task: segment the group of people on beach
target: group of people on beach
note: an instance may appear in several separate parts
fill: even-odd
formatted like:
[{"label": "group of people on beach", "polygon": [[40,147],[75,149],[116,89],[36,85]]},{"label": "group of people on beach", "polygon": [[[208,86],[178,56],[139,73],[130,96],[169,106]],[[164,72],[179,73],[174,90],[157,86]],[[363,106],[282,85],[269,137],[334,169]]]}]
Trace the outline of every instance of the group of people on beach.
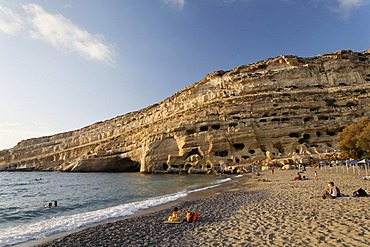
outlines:
[{"label": "group of people on beach", "polygon": [[306,176],[302,175],[304,176],[301,176],[300,172],[297,172],[297,173],[293,180],[295,181],[300,180],[307,180]]},{"label": "group of people on beach", "polygon": [[[322,199],[334,199],[341,196],[341,194],[340,189],[334,184],[335,183],[331,181],[329,182],[328,183],[328,187],[323,194],[324,195],[318,196]],[[353,192],[352,196],[356,197],[367,196],[368,196],[367,192],[361,188]],[[302,180],[306,180],[309,179],[305,177],[300,174],[307,170],[305,169],[303,169],[303,171],[297,173],[293,180],[295,181]],[[314,174],[315,179],[318,179],[318,174],[316,170],[315,169]]]},{"label": "group of people on beach", "polygon": [[[298,172],[297,173],[295,177],[292,179],[295,181],[304,180],[308,180],[308,179],[305,175],[301,175],[302,172],[303,174],[306,170],[306,168],[304,164],[300,164],[302,165],[302,171]],[[317,179],[318,179],[318,174],[316,170],[314,172],[314,178]]]},{"label": "group of people on beach", "polygon": [[[337,198],[337,197],[341,196],[341,193],[339,189],[334,183],[335,182],[329,182],[328,185],[328,187],[324,194],[323,194],[321,198],[324,199],[328,198],[333,199]],[[352,196],[355,197],[364,197],[368,196],[367,192],[364,189],[360,188],[359,189],[353,192]]]},{"label": "group of people on beach", "polygon": [[[321,198],[324,199],[328,198],[333,199],[339,196],[340,196],[340,191],[338,187],[333,183],[335,182],[330,182],[328,183],[328,187],[325,191]],[[297,173],[293,180],[295,181],[302,180],[306,180],[309,179],[305,177],[300,174],[306,171],[305,166],[303,166],[303,170],[301,172],[297,172]],[[318,174],[316,170],[315,169],[314,174],[315,179],[318,179]]]},{"label": "group of people on beach", "polygon": [[195,222],[198,218],[200,213],[192,212],[189,210],[186,211],[185,219],[181,219],[180,213],[177,207],[174,207],[173,211],[171,215],[168,219],[168,222],[186,222],[190,223]]}]

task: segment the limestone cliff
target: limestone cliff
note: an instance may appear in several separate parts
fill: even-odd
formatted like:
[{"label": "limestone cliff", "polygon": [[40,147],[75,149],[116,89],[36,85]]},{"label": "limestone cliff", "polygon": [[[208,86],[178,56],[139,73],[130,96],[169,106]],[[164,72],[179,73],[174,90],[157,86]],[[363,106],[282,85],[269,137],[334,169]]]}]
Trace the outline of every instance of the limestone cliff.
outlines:
[{"label": "limestone cliff", "polygon": [[337,135],[341,129],[359,118],[370,116],[370,50],[364,52],[340,51],[308,58],[302,58],[295,56],[282,56],[235,68],[229,71],[217,71],[210,74],[200,81],[181,90],[174,95],[155,105],[77,130],[45,137],[31,139],[22,141],[13,148],[0,151],[0,170],[74,171],[78,172],[97,171],[184,172],[190,171],[197,172],[208,171],[231,165],[245,165],[268,158],[272,159],[287,156],[304,151],[318,153],[336,149]]}]

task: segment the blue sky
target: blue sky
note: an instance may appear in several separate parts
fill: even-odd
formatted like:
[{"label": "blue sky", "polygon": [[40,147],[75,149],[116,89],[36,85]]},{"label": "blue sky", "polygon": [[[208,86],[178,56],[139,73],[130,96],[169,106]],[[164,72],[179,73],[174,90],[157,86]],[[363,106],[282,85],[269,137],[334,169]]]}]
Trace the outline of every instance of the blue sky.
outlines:
[{"label": "blue sky", "polygon": [[370,0],[109,0],[65,0],[51,1],[47,0],[19,1],[0,0],[0,150],[14,146],[19,140],[59,133],[80,128],[98,121],[106,120],[159,102],[182,88],[202,79],[207,74],[216,70],[228,70],[237,66],[284,54],[293,54],[306,57],[343,49],[362,51],[370,49]]}]

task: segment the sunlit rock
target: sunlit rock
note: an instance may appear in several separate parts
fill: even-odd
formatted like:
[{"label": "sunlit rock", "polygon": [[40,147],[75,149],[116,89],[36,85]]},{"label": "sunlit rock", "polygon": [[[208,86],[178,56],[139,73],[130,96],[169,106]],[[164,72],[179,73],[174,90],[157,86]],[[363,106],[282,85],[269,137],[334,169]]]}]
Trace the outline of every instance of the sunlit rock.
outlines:
[{"label": "sunlit rock", "polygon": [[140,171],[144,173],[200,173],[253,171],[255,165],[293,165],[298,159],[287,160],[297,154],[310,156],[304,162],[311,162],[313,156],[335,151],[337,144],[337,134],[346,126],[362,117],[370,115],[370,51],[360,53],[349,51],[339,51],[308,58],[302,58],[295,56],[282,56],[234,68],[229,71],[218,71],[211,73],[201,80],[181,90],[158,104],[77,130],[45,137],[24,140],[11,149],[0,151],[0,170],[35,170],[83,172],[96,171]]}]

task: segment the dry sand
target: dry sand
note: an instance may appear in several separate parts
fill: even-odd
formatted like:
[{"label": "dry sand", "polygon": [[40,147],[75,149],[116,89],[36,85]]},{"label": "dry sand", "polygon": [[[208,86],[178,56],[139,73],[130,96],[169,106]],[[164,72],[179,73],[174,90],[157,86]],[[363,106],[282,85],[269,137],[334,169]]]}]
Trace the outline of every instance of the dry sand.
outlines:
[{"label": "dry sand", "polygon": [[319,179],[314,179],[314,169],[308,169],[304,174],[310,180],[300,181],[291,181],[298,170],[284,171],[264,172],[258,177],[251,179],[244,178],[235,183],[224,187],[222,192],[207,196],[201,193],[202,199],[193,198],[189,200],[180,202],[176,204],[183,213],[187,209],[195,210],[202,215],[197,223],[186,223],[171,225],[162,224],[164,220],[170,215],[172,204],[165,209],[134,217],[85,229],[79,232],[45,243],[39,246],[370,246],[370,210],[369,206],[370,197],[362,198],[347,197],[334,199],[323,199],[318,198],[326,188],[328,181],[334,181],[341,190],[342,194],[349,195],[354,191],[361,187],[370,192],[370,181],[362,180],[360,175],[342,170],[318,170]]}]

